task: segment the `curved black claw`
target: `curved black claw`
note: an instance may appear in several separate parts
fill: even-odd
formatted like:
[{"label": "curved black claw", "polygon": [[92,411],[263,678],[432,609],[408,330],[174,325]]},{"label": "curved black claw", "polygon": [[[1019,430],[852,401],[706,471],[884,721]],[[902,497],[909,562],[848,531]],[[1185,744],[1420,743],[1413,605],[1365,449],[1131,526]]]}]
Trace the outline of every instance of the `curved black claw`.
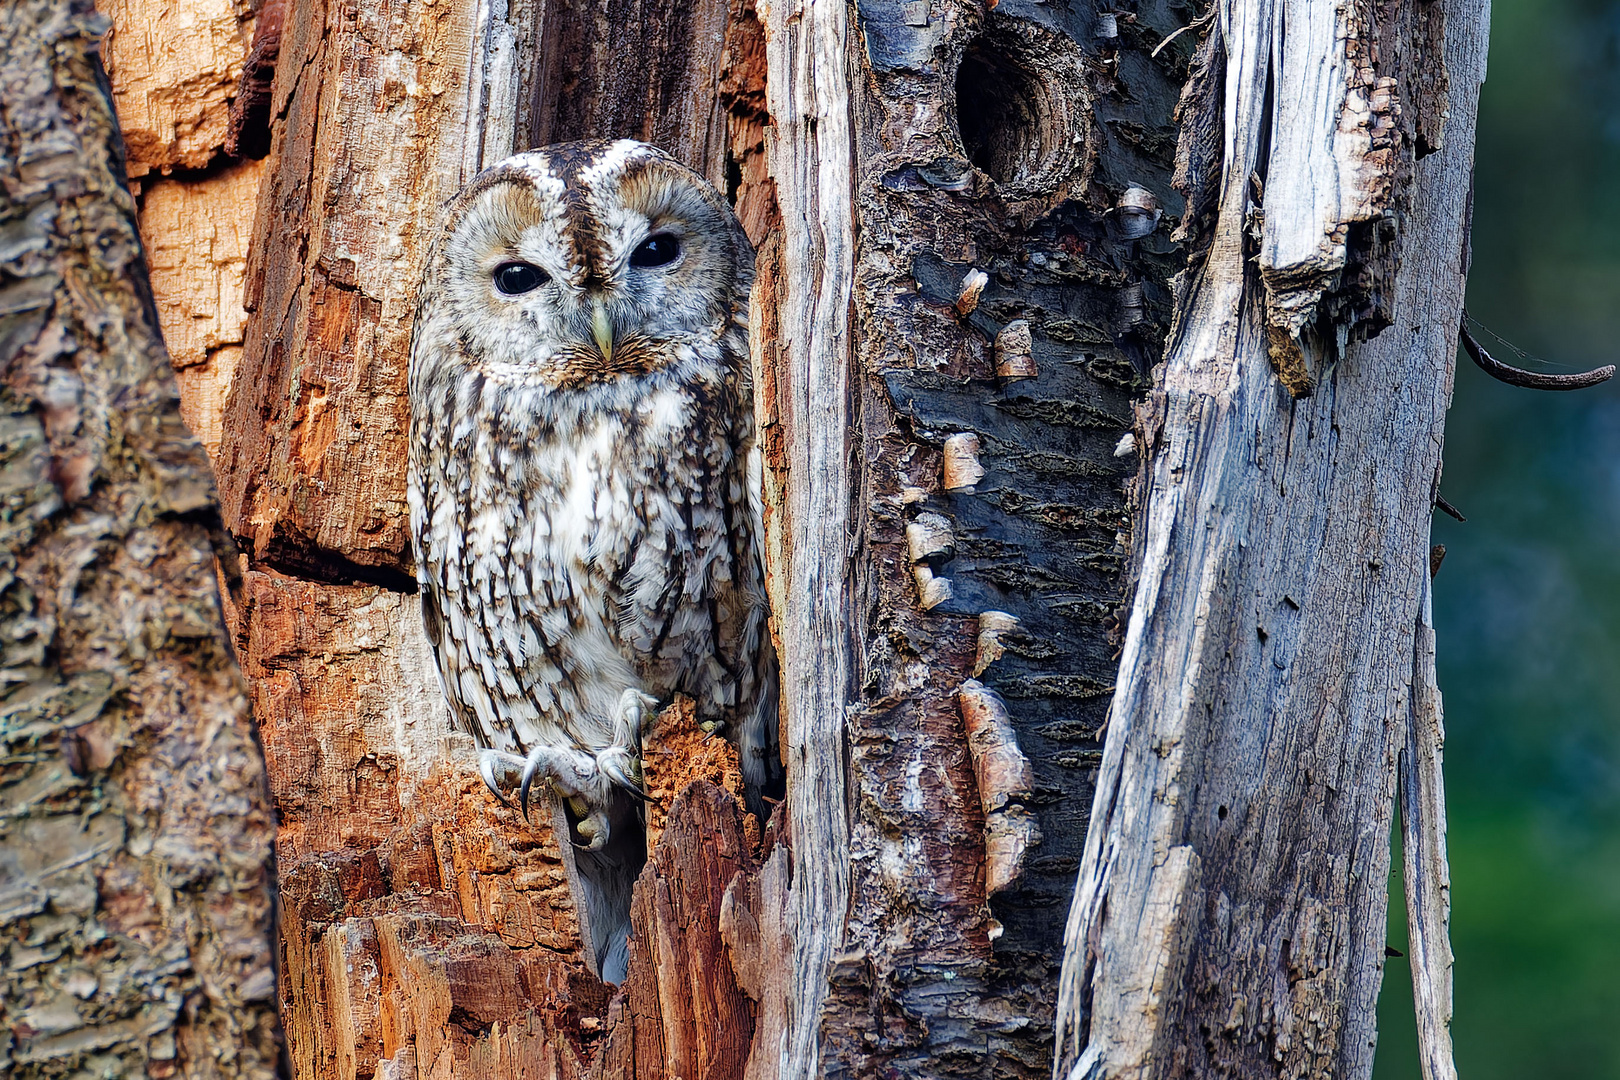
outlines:
[{"label": "curved black claw", "polygon": [[486,787],[502,806],[510,808],[511,804],[500,789],[494,771],[494,767],[498,758],[492,756],[497,752],[486,750],[481,753],[479,768],[481,776],[485,783]]},{"label": "curved black claw", "polygon": [[525,767],[519,789],[520,808],[525,821],[529,821],[529,797],[532,784],[536,771],[532,763]]},{"label": "curved black claw", "polygon": [[639,801],[647,801],[648,797],[645,791],[636,780],[631,773],[616,762],[611,760],[606,762],[599,762],[599,766],[604,774],[608,776],[616,786],[627,792]]},{"label": "curved black claw", "polygon": [[1608,365],[1585,372],[1568,374],[1545,374],[1526,371],[1501,362],[1490,355],[1470,332],[1465,322],[1460,329],[1460,339],[1465,350],[1478,367],[1499,381],[1523,388],[1557,391],[1582,389],[1602,383],[1612,377],[1616,371],[1615,365]]}]

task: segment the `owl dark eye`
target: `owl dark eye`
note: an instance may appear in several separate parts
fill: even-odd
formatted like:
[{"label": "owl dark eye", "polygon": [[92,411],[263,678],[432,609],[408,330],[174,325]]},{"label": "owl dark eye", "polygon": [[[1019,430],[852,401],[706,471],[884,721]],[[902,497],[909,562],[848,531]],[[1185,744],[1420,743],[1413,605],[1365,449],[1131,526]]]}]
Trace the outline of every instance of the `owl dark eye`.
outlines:
[{"label": "owl dark eye", "polygon": [[517,295],[529,292],[545,283],[548,279],[547,275],[537,267],[523,262],[509,262],[496,267],[493,275],[495,284],[499,292],[506,295]]},{"label": "owl dark eye", "polygon": [[681,255],[681,244],[675,236],[668,234],[656,234],[643,241],[632,253],[629,260],[630,267],[649,268],[668,265]]}]

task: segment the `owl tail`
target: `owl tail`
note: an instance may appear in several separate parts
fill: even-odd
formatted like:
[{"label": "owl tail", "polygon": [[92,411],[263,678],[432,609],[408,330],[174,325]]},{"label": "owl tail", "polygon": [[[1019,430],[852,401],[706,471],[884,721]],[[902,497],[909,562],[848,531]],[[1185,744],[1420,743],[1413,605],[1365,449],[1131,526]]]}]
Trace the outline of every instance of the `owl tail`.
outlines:
[{"label": "owl tail", "polygon": [[759,692],[753,711],[741,724],[737,733],[737,746],[745,787],[745,799],[748,810],[763,822],[769,818],[771,804],[780,801],[784,794],[784,774],[778,741],[779,709],[779,676],[776,652],[767,638],[761,644],[760,654],[757,659]]},{"label": "owl tail", "polygon": [[558,836],[566,835],[574,842],[564,844],[562,853],[580,923],[581,934],[588,943],[598,976],[606,983],[623,983],[627,972],[631,904],[634,884],[646,861],[646,833],[640,805],[630,794],[615,789],[611,794],[612,804],[608,812],[610,831],[606,845],[594,851],[580,846],[584,840],[576,831],[578,820],[563,800],[554,797],[554,821],[567,826],[567,831],[557,828]]}]

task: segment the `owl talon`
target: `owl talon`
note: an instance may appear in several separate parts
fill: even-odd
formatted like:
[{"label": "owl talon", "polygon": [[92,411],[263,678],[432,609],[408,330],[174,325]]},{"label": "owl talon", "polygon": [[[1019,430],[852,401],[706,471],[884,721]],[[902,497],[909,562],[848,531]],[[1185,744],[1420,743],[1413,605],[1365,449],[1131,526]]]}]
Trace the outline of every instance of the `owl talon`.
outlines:
[{"label": "owl talon", "polygon": [[657,709],[658,700],[638,690],[628,689],[622,693],[617,710],[615,737],[615,746],[629,748],[639,747],[643,730],[652,713]]},{"label": "owl talon", "polygon": [[612,782],[638,799],[645,801],[647,796],[634,774],[634,760],[626,750],[621,747],[611,747],[597,757],[597,766]]},{"label": "owl talon", "polygon": [[514,755],[491,749],[484,749],[479,752],[479,772],[488,789],[502,805],[510,807],[511,803],[505,793],[518,785],[526,761]]},{"label": "owl talon", "polygon": [[581,850],[599,850],[605,846],[610,834],[610,828],[605,814],[600,811],[594,811],[581,819],[576,826],[576,830],[589,841],[585,844],[574,844]]},{"label": "owl talon", "polygon": [[531,757],[528,761],[523,772],[519,792],[519,799],[521,811],[525,821],[529,820],[528,804],[531,787],[536,771],[537,760]]}]

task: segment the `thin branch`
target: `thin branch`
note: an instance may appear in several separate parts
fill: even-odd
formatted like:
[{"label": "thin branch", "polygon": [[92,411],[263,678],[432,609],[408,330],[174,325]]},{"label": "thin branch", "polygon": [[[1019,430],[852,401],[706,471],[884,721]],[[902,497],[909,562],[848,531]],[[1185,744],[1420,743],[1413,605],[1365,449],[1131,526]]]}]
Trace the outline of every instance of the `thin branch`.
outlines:
[{"label": "thin branch", "polygon": [[1196,28],[1200,29],[1207,25],[1216,13],[1213,6],[1209,11],[1173,32],[1159,43],[1150,54],[1150,59],[1156,58],[1163,49],[1183,33]]},{"label": "thin branch", "polygon": [[1465,322],[1460,328],[1461,342],[1469,356],[1481,369],[1494,378],[1510,385],[1532,389],[1562,391],[1583,389],[1606,381],[1615,374],[1616,366],[1608,365],[1585,372],[1561,375],[1530,372],[1504,363],[1491,356],[1470,332]]}]

